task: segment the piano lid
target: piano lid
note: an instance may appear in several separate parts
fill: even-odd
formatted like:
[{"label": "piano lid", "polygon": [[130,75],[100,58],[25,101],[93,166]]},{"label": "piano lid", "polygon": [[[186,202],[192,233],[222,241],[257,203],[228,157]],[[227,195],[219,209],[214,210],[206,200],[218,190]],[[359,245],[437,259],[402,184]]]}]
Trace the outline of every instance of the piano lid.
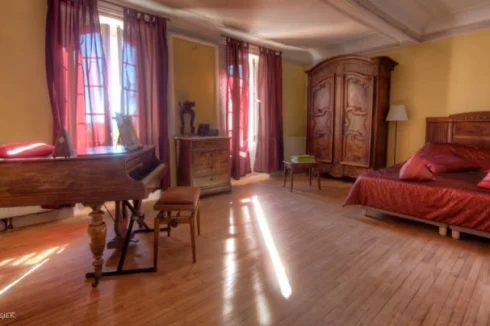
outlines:
[{"label": "piano lid", "polygon": [[149,193],[159,186],[161,178],[165,172],[165,165],[156,158],[154,146],[145,146],[140,150],[128,153],[122,146],[120,149],[111,147],[93,149],[88,151],[85,155],[71,158],[51,158],[15,159],[0,161],[0,206],[15,206],[48,205],[81,203],[88,204],[109,201],[146,198]]}]

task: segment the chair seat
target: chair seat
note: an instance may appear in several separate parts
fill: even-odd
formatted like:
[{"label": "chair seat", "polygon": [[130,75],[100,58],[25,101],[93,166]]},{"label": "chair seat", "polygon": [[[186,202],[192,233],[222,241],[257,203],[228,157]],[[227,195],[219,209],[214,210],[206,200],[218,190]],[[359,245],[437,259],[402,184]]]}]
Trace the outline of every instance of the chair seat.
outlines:
[{"label": "chair seat", "polygon": [[183,206],[187,205],[191,206],[196,206],[200,196],[200,188],[195,187],[181,186],[176,187],[172,187],[164,191],[164,193],[160,196],[159,200],[155,204],[153,209],[158,210],[166,207],[163,206],[175,205],[179,205]]}]

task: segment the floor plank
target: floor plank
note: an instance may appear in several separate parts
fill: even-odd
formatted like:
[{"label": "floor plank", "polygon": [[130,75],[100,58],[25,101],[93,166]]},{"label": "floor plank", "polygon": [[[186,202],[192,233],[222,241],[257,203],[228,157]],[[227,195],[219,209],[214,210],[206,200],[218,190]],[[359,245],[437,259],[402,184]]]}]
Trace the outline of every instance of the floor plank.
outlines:
[{"label": "floor plank", "polygon": [[[322,192],[310,186],[304,174],[296,176],[294,193],[282,187],[281,179],[257,175],[234,184],[232,193],[202,199],[202,234],[197,239],[197,264],[192,263],[188,225],[182,225],[173,230],[171,237],[161,234],[159,269],[157,273],[103,278],[98,289],[93,290],[83,274],[91,268],[86,232],[88,221],[85,210],[81,210],[72,218],[36,226],[0,233],[0,312],[15,312],[16,320],[2,320],[4,324],[36,325],[298,325],[488,325],[490,311],[490,266],[487,240],[466,236],[459,241],[439,236],[437,228],[389,217],[371,218],[362,216],[359,207],[342,207],[343,199],[352,185],[343,181],[322,179]],[[138,235],[138,243],[130,245],[127,267],[150,266],[152,261],[152,235]],[[106,270],[117,266],[118,251],[105,250]],[[153,216],[152,200],[143,203],[148,220]],[[111,218],[106,216],[109,231],[108,240],[113,236]]]}]

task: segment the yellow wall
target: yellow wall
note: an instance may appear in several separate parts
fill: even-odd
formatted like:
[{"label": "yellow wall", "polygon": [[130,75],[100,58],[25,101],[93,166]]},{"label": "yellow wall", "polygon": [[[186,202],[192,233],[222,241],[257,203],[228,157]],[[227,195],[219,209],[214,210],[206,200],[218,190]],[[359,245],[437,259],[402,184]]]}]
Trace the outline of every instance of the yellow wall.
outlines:
[{"label": "yellow wall", "polygon": [[199,123],[209,123],[211,128],[219,128],[217,117],[218,112],[217,91],[217,83],[216,48],[211,46],[177,37],[172,37],[172,45],[174,94],[175,107],[171,108],[175,114],[175,124],[173,129],[175,132],[171,137],[170,151],[171,169],[173,171],[171,176],[172,184],[176,183],[176,173],[175,144],[172,136],[180,134],[180,122],[178,105],[180,101],[190,100],[196,103],[194,109],[196,114],[194,124],[196,131]]},{"label": "yellow wall", "polygon": [[[52,142],[52,119],[45,70],[45,25],[46,1],[17,0],[15,1],[0,1],[0,47],[2,51],[2,57],[0,61],[0,143],[19,141],[35,141]],[[172,45],[175,106],[181,100],[189,99],[196,102],[196,124],[206,122],[211,124],[211,128],[218,128],[217,113],[218,105],[216,95],[216,55],[213,47],[178,38],[172,38]],[[306,84],[305,66],[283,63],[283,82],[284,136],[305,136]],[[175,172],[173,146],[175,142],[171,139],[172,168]],[[176,113],[174,130],[178,133],[179,121]]]},{"label": "yellow wall", "polygon": [[298,137],[306,135],[306,90],[307,76],[305,72],[307,68],[301,65],[289,63],[283,61],[283,125],[283,131],[284,137]]},{"label": "yellow wall", "polygon": [[[391,104],[406,104],[410,121],[398,123],[398,138],[397,161],[400,162],[408,158],[418,150],[425,143],[425,118],[472,111],[490,110],[490,29],[431,42],[384,52],[375,55],[387,55],[399,63],[393,72],[391,88]],[[388,163],[393,164],[393,149],[394,129],[391,124],[389,139]]]},{"label": "yellow wall", "polygon": [[[391,95],[391,104],[402,103],[408,106],[409,121],[399,124],[397,161],[405,160],[424,144],[425,132],[425,118],[429,116],[440,116],[467,111],[490,110],[490,29],[376,54],[389,56],[400,63],[393,72]],[[17,0],[13,1],[0,1],[0,46],[2,53],[0,64],[0,142],[23,141],[38,141],[51,142],[52,119],[46,82],[44,50],[46,1]],[[196,123],[207,122],[214,128],[218,127],[216,115],[217,106],[216,91],[216,64],[214,48],[174,37],[173,42],[174,74],[174,95],[177,104],[179,100],[190,99],[196,101]],[[305,66],[283,63],[283,100],[284,136],[305,136],[306,84]],[[393,129],[390,125],[388,163],[392,164]]]},{"label": "yellow wall", "polygon": [[[215,48],[210,46],[177,37],[172,37],[173,73],[175,106],[175,134],[179,134],[180,123],[178,115],[178,102],[188,99],[196,102],[196,128],[199,123],[210,123],[212,128],[218,128],[217,113],[219,107],[216,96],[216,73],[217,73]],[[307,77],[305,71],[307,67],[301,65],[283,62],[283,133],[285,137],[297,137],[306,135],[306,85]],[[172,181],[176,181],[175,152],[173,139],[171,145],[171,157]]]},{"label": "yellow wall", "polygon": [[1,51],[0,64],[0,143],[23,141],[31,141],[52,142],[52,119],[46,80],[45,65],[45,31],[46,1],[17,0],[13,1],[0,1],[0,47]]},{"label": "yellow wall", "polygon": [[[194,109],[196,114],[195,123],[196,128],[199,123],[210,123],[212,128],[217,128],[217,120],[216,75],[217,71],[216,62],[216,48],[176,37],[173,37],[173,53],[174,87],[175,105],[178,106],[179,101],[190,100],[196,102]],[[180,126],[180,121],[177,121],[177,126]]]}]

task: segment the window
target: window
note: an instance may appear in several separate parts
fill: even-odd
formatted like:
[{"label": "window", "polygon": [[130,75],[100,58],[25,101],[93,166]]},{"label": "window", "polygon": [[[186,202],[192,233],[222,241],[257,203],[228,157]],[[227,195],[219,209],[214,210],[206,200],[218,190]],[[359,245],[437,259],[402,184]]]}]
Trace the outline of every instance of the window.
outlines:
[{"label": "window", "polygon": [[123,25],[123,21],[109,17],[104,16],[100,16],[101,31],[106,59],[108,80],[108,92],[112,134],[112,143],[117,144],[119,136],[119,130],[114,118],[117,113],[121,113],[121,83],[122,49]]},{"label": "window", "polygon": [[249,115],[248,142],[249,146],[250,158],[252,170],[254,165],[255,160],[257,143],[258,127],[258,118],[260,103],[258,95],[258,66],[259,56],[254,54],[249,54],[249,100],[250,102]]},{"label": "window", "polygon": [[[258,86],[257,81],[259,56],[254,54],[249,54],[249,105],[248,138],[248,149],[250,157],[251,165],[253,167],[255,159],[256,148],[258,127],[258,118],[260,102],[258,99]],[[232,106],[230,106],[230,109],[227,113],[228,135],[232,137],[231,130],[233,125]],[[240,78],[240,88],[243,84],[242,77],[242,67],[240,64],[238,73]],[[233,75],[234,66],[228,66],[228,74]],[[228,93],[228,100],[231,101],[231,94]],[[228,83],[233,83],[233,79],[229,78]],[[233,88],[233,85],[229,84],[229,88]],[[241,155],[245,156],[246,152]],[[239,144],[242,146],[245,144]]]},{"label": "window", "polygon": [[[233,106],[230,92],[227,93],[228,99],[228,100],[231,104],[228,111],[226,113],[227,122],[228,136],[232,137],[233,121]],[[240,79],[240,83],[239,87],[242,88],[243,84],[242,77],[242,65],[239,65],[238,73]],[[233,89],[234,87],[233,83],[234,81],[232,77],[227,80],[228,84],[228,89]],[[234,72],[234,67],[235,66],[231,65],[228,68],[228,76],[233,76]],[[244,144],[240,144],[241,147]]]},{"label": "window", "polygon": [[84,87],[83,91],[85,95],[85,117],[84,122],[87,124],[93,124],[95,125],[104,123],[104,101],[105,103],[104,95],[102,70],[97,67],[103,67],[103,53],[101,40],[94,40],[94,38],[98,36],[94,34],[83,34],[80,38],[80,45],[81,59],[78,64],[82,66],[83,76],[83,83]]},{"label": "window", "polygon": [[[75,99],[68,99],[75,108],[75,115],[67,114],[68,124],[75,132],[77,151],[90,146],[110,145],[111,141],[109,131],[106,127],[105,122],[108,119],[105,106],[106,102],[104,86],[105,81],[103,74],[104,61],[102,40],[100,34],[96,33],[83,33],[79,37],[80,52],[75,51],[66,53],[65,67],[67,68],[67,74],[66,79],[71,78],[70,70],[77,73],[77,82],[69,87],[77,86]],[[76,56],[78,52],[78,58],[73,57],[74,60],[68,60],[70,54]],[[75,66],[70,66],[69,62],[75,63]]]}]

